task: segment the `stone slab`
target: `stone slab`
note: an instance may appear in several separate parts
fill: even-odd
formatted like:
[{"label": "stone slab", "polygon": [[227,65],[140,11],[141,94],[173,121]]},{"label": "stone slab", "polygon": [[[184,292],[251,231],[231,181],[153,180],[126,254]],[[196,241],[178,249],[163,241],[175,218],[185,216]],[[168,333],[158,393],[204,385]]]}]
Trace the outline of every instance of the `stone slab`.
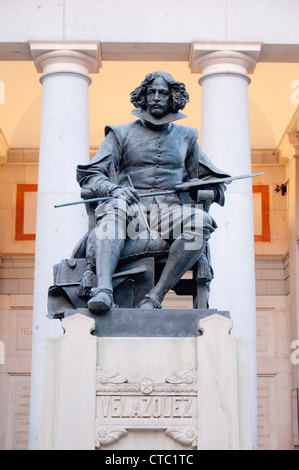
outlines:
[{"label": "stone slab", "polygon": [[[119,309],[115,308],[98,315],[93,314],[87,309],[78,309],[78,312],[95,320],[95,329],[93,334],[98,337],[198,337],[198,322],[205,317],[216,313],[230,319],[229,312],[221,312],[215,309]],[[65,317],[70,315],[72,311],[66,312]]]}]

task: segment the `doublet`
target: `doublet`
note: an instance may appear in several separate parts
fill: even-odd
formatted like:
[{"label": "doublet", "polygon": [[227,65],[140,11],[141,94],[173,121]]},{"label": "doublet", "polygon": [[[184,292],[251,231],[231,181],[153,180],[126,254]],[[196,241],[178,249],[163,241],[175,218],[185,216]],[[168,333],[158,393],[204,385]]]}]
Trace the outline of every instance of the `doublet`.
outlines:
[{"label": "doublet", "polygon": [[149,189],[155,191],[159,189],[166,190],[173,189],[175,185],[183,182],[186,178],[196,177],[197,165],[193,148],[195,146],[197,138],[197,130],[170,123],[166,129],[156,130],[149,128],[143,121],[139,120],[127,125],[107,128],[108,132],[112,131],[116,138],[119,149],[119,154],[114,156],[114,160],[119,184],[121,185],[126,184],[127,175],[129,175],[135,188],[138,189]]},{"label": "doublet", "polygon": [[[207,178],[211,176],[223,177],[227,175],[215,167],[201,150],[197,142],[198,132],[193,128],[175,124],[171,122],[163,127],[152,126],[141,119],[129,123],[117,126],[106,126],[105,131],[106,136],[98,152],[88,165],[80,165],[77,169],[77,179],[81,187],[90,190],[94,197],[109,196],[115,188],[132,184],[140,193],[173,190],[176,185],[194,178]],[[165,202],[169,204],[181,202],[179,195],[169,195],[165,197],[155,197],[156,202],[160,204]],[[143,198],[142,203],[147,205],[153,202],[155,198]]]}]

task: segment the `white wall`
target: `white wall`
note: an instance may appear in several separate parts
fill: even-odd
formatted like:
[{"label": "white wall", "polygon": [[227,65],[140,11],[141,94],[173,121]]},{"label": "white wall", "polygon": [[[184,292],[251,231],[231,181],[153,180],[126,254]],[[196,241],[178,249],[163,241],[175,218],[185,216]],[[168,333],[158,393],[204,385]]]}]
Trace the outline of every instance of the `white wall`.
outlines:
[{"label": "white wall", "polygon": [[[82,41],[95,40],[102,43],[103,60],[115,58],[121,53],[123,59],[142,59],[150,60],[151,53],[156,61],[160,55],[177,60],[188,60],[190,41],[263,42],[262,61],[280,61],[282,55],[284,61],[294,61],[294,56],[298,57],[298,45],[289,49],[288,44],[299,44],[298,14],[299,8],[299,0],[190,0],[186,1],[174,0],[88,0],[81,1],[75,0],[28,0],[21,2],[17,0],[2,1],[0,2],[1,10],[1,21],[0,42],[4,42],[0,49],[0,59],[26,60],[30,59],[29,47],[26,43],[30,40]],[[284,56],[288,50],[288,57]]]}]

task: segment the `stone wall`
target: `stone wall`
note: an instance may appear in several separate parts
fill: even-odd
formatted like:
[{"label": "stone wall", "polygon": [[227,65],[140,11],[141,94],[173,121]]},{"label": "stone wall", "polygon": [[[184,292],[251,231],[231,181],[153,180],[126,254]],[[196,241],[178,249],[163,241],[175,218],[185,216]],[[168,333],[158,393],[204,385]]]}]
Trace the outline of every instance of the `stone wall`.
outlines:
[{"label": "stone wall", "polygon": [[34,256],[11,256],[0,256],[0,296],[0,338],[4,347],[4,359],[0,364],[0,448],[22,450],[28,448],[29,414],[30,383],[32,324]]}]

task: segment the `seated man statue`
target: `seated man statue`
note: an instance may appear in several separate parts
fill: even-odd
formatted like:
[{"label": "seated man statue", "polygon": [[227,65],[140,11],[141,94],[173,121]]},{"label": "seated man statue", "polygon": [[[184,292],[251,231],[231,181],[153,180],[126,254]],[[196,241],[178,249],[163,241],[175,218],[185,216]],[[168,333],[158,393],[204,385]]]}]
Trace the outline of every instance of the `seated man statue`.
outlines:
[{"label": "seated man statue", "polygon": [[[91,198],[107,197],[106,201],[101,201],[96,210],[96,247],[95,251],[97,284],[92,290],[88,306],[91,311],[98,312],[105,311],[113,306],[113,296],[112,279],[128,236],[127,230],[129,222],[132,218],[132,207],[141,207],[145,208],[140,217],[140,224],[148,225],[151,208],[155,203],[158,208],[155,223],[161,237],[167,236],[170,246],[167,260],[159,281],[139,305],[140,308],[161,308],[162,301],[167,292],[175,286],[185,272],[193,267],[201,255],[211,234],[218,227],[210,215],[195,204],[191,211],[184,211],[184,205],[180,191],[175,191],[177,185],[198,178],[205,179],[214,178],[223,178],[229,175],[216,168],[201,150],[197,142],[198,133],[196,129],[172,123],[185,117],[179,110],[184,108],[189,99],[185,85],[174,80],[167,72],[155,72],[147,75],[141,85],[131,93],[131,101],[137,109],[132,112],[138,119],[125,125],[109,126],[105,129],[106,136],[97,153],[88,165],[80,165],[77,169],[77,179],[82,189],[89,192]],[[225,186],[222,182],[213,186],[215,202],[223,206]],[[113,225],[114,236],[103,236],[103,226],[109,233],[109,223]],[[171,228],[165,235],[163,227],[165,220],[171,220]],[[174,235],[180,227],[179,236]]]}]

